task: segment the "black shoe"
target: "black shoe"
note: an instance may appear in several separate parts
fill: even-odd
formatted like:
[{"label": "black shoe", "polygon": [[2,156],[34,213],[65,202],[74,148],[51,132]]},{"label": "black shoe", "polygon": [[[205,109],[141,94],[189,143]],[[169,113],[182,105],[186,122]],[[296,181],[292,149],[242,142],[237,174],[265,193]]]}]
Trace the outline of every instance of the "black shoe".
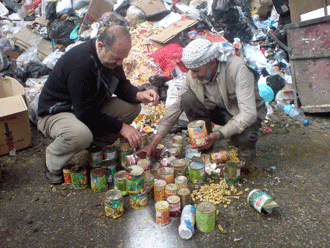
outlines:
[{"label": "black shoe", "polygon": [[62,184],[64,181],[63,175],[61,174],[55,174],[50,172],[46,164],[47,163],[44,163],[45,171],[45,176],[49,183],[56,185],[57,184]]}]

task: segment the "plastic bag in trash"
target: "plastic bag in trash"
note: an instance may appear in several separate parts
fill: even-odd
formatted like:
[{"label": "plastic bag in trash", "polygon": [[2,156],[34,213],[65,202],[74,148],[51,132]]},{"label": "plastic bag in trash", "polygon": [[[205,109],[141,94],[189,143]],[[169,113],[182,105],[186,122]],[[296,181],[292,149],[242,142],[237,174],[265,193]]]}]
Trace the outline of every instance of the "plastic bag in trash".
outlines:
[{"label": "plastic bag in trash", "polygon": [[74,41],[70,39],[70,35],[76,26],[74,22],[73,21],[56,19],[56,20],[53,21],[50,26],[49,37],[53,40],[58,44],[62,44],[62,45],[66,46],[74,42]]},{"label": "plastic bag in trash", "polygon": [[127,20],[122,16],[116,12],[114,11],[104,13],[101,17],[101,19],[106,26],[112,26],[116,24],[116,25],[127,26],[128,24]]}]

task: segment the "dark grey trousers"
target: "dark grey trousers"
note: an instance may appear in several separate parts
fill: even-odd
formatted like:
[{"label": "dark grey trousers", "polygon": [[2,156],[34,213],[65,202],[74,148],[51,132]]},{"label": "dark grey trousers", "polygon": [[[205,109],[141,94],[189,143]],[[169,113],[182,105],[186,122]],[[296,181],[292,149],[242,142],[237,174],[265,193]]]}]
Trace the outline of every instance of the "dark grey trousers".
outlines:
[{"label": "dark grey trousers", "polygon": [[[212,133],[212,123],[220,125],[224,125],[233,117],[228,111],[217,106],[212,110],[206,108],[198,99],[195,93],[188,91],[183,94],[182,99],[182,106],[190,122],[196,120],[203,120],[206,122],[206,126],[208,133]],[[259,129],[261,126],[261,122],[256,122],[248,127],[240,134],[234,135],[230,138],[232,143],[241,150],[242,149],[255,149],[257,141],[259,137]]]}]

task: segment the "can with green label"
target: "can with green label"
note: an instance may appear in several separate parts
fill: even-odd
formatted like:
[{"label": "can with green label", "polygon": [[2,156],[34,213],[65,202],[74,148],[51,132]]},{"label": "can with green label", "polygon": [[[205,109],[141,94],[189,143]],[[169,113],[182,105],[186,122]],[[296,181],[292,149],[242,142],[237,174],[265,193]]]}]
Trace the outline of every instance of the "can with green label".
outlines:
[{"label": "can with green label", "polygon": [[204,161],[200,158],[196,158],[196,156],[193,161],[189,164],[189,176],[190,182],[195,183],[201,183],[205,181],[205,165]]},{"label": "can with green label", "polygon": [[210,232],[215,229],[216,209],[215,205],[209,202],[202,202],[198,204],[196,210],[196,223],[198,230],[202,231],[203,232]]},{"label": "can with green label", "polygon": [[123,196],[121,191],[116,189],[111,189],[105,193],[104,201],[105,211],[106,216],[110,217],[115,219],[116,218],[120,217],[123,213],[124,211]]},{"label": "can with green label", "polygon": [[76,190],[79,189],[83,189],[88,187],[88,182],[87,169],[83,166],[77,165],[73,167],[72,167],[70,171],[72,183],[72,185]]},{"label": "can with green label", "polygon": [[117,169],[117,164],[118,164],[115,160],[111,159],[106,159],[102,161],[101,162],[100,164],[101,168],[105,168],[107,171],[107,182],[109,183],[113,183],[114,181],[114,174],[116,173]]}]

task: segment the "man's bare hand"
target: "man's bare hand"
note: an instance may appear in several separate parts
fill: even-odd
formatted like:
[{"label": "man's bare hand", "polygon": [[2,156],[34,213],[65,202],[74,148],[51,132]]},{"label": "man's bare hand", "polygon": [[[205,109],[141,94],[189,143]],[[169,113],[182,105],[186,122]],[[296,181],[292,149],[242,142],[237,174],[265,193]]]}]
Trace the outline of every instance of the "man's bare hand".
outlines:
[{"label": "man's bare hand", "polygon": [[120,130],[120,134],[127,139],[128,139],[129,143],[131,147],[136,147],[140,146],[143,141],[142,135],[141,134],[138,130],[131,126],[123,123],[122,129]]},{"label": "man's bare hand", "polygon": [[215,132],[216,133],[211,133],[205,138],[207,142],[209,143],[203,146],[197,148],[200,150],[206,150],[212,147],[216,141],[221,139],[219,133]]},{"label": "man's bare hand", "polygon": [[150,90],[142,91],[138,92],[136,96],[136,99],[140,101],[145,104],[151,103],[153,106],[157,106],[159,102],[159,95],[152,89],[148,89]]}]

